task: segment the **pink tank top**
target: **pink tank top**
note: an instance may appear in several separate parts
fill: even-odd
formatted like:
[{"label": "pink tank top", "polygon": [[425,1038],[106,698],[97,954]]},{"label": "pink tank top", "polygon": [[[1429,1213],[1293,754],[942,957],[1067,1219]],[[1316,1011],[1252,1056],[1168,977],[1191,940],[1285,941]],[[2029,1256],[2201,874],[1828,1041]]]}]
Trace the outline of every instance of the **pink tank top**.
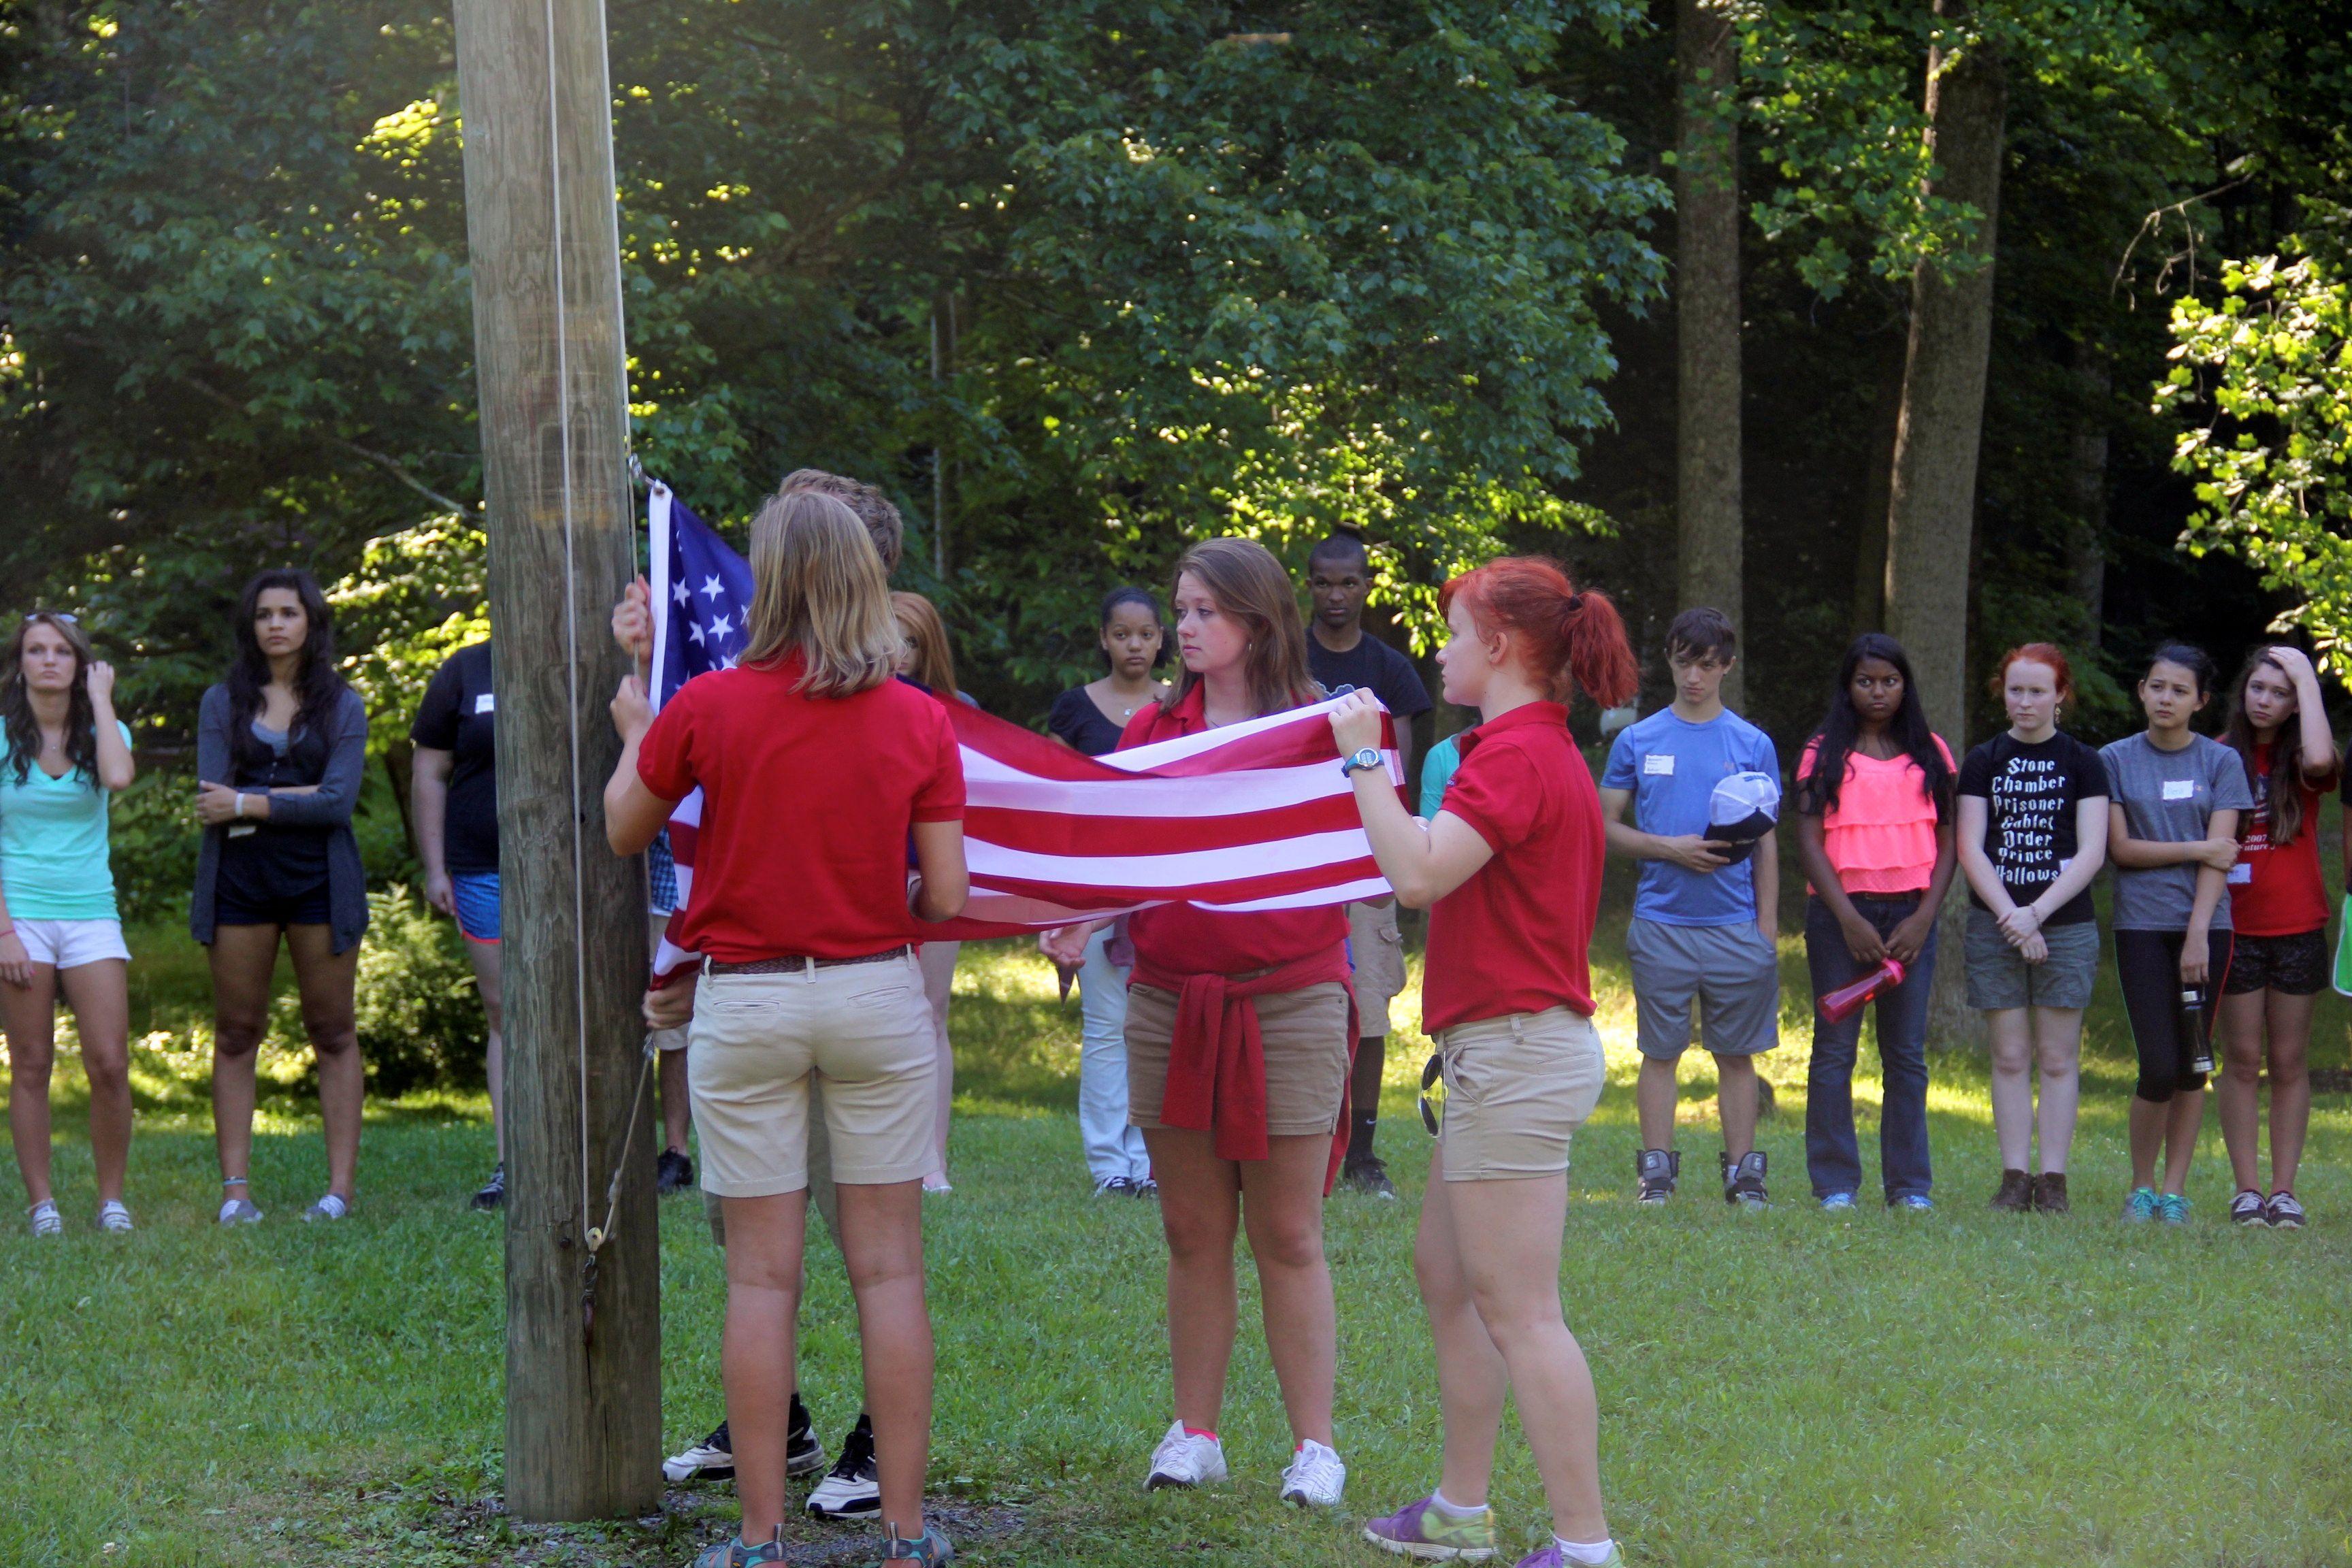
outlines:
[{"label": "pink tank top", "polygon": [[[1937,810],[1918,765],[1907,755],[1882,761],[1851,750],[1836,805],[1822,815],[1824,850],[1845,892],[1891,895],[1925,890],[1930,884],[1937,858]],[[1811,775],[1819,749],[1818,741],[1807,743],[1796,773],[1801,781]],[[1936,742],[1948,768],[1953,767],[1950,751],[1938,736]]]}]

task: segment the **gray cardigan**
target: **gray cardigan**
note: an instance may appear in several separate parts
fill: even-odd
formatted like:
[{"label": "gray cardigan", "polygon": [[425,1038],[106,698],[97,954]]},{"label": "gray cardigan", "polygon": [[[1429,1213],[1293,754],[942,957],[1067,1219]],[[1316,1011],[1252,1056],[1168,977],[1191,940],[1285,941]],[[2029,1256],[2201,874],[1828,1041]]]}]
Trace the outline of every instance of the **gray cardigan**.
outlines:
[{"label": "gray cardigan", "polygon": [[[368,925],[365,878],[351,819],[364,775],[368,721],[363,701],[356,691],[346,689],[324,728],[330,756],[316,794],[271,795],[269,822],[284,826],[328,826],[329,904],[332,949],[340,954],[360,941]],[[229,695],[225,685],[215,685],[204,694],[198,718],[197,771],[201,782],[228,784],[234,779]],[[190,930],[196,942],[210,945],[215,931],[216,876],[226,827],[213,826],[204,831],[190,908]]]}]

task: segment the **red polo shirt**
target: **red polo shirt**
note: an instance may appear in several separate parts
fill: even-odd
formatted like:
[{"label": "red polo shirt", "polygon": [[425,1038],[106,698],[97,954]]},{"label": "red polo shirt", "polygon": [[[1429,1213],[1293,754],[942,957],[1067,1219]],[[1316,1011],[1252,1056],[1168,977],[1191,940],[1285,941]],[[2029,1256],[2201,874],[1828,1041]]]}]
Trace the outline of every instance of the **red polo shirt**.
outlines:
[{"label": "red polo shirt", "polygon": [[1448,784],[1443,807],[1476,831],[1495,852],[1492,859],[1430,910],[1423,993],[1423,1031],[1431,1036],[1459,1024],[1564,1005],[1588,1016],[1594,1011],[1587,961],[1597,915],[1605,840],[1597,787],[1567,728],[1567,709],[1557,703],[1535,702],[1512,710],[1457,737],[1461,763]]},{"label": "red polo shirt", "polygon": [[921,937],[906,901],[909,825],[962,819],[965,792],[957,742],[944,709],[919,689],[894,679],[846,698],[812,698],[796,689],[803,664],[796,652],[772,668],[711,671],[687,683],[667,704],[640,744],[639,774],[653,794],[675,802],[700,787],[705,795],[694,847],[690,895],[668,933],[672,942],[722,963],[740,963],[783,955],[842,958],[869,955]]},{"label": "red polo shirt", "polygon": [[[1340,946],[1349,937],[1348,919],[1341,906],[1244,913],[1212,911],[1184,901],[1140,910],[1129,920],[1129,935],[1139,955],[1159,969],[1181,973],[1236,974],[1281,965]],[[1206,731],[1204,688],[1198,684],[1171,710],[1150,701],[1128,721],[1118,750]]]}]

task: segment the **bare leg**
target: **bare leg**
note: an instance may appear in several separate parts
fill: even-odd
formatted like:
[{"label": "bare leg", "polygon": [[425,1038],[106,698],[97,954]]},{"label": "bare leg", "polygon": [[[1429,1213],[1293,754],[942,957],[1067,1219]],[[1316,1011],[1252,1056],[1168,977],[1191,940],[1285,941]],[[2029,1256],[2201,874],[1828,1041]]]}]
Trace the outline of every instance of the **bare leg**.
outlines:
[{"label": "bare leg", "polygon": [[919,1182],[866,1184],[842,1182],[836,1186],[843,1216],[839,1237],[857,1303],[866,1409],[873,1420],[882,1522],[903,1539],[919,1540],[923,1532],[922,1488],[927,1470],[933,1399],[934,1343],[926,1299]]},{"label": "bare leg", "polygon": [[2040,1007],[2032,1009],[2033,1047],[2039,1070],[2040,1100],[2038,1114],[2039,1171],[2062,1175],[2067,1170],[2078,1113],[2080,1085],[2079,1053],[2084,1012],[2071,1008]]},{"label": "bare leg", "polygon": [[1175,1415],[1188,1426],[1213,1432],[1218,1424],[1237,1321],[1233,1250],[1239,1227],[1240,1184],[1234,1163],[1215,1158],[1211,1133],[1151,1126],[1143,1131],[1154,1174],[1160,1186],[1160,1213],[1170,1254],[1167,1282],[1169,1327]]},{"label": "bare leg", "polygon": [[467,938],[465,943],[486,1016],[486,1071],[499,1160],[504,1159],[503,1120],[503,1029],[501,943],[485,942]]},{"label": "bare leg", "polygon": [[1985,1011],[1990,1058],[1990,1098],[2002,1170],[2030,1170],[2033,1128],[2032,1043],[2029,1008],[2004,1008]]},{"label": "bare leg", "polygon": [[2267,989],[2220,996],[2216,1020],[2223,1054],[2222,1070],[2216,1089],[2220,1120],[2236,1190],[2259,1189],[2260,1080],[2263,1063],[2263,1037],[2267,1002],[2276,994]]},{"label": "bare leg", "polygon": [[1598,1406],[1589,1367],[1562,1315],[1559,1294],[1561,1237],[1566,1211],[1565,1173],[1528,1179],[1432,1184],[1444,1187],[1447,1227],[1476,1312],[1504,1364],[1524,1430],[1544,1483],[1557,1535],[1570,1541],[1599,1541],[1608,1534],[1598,1475]]},{"label": "bare leg", "polygon": [[305,1029],[317,1058],[321,1111],[329,1164],[329,1191],[348,1203],[352,1198],[364,1104],[364,1066],[356,1041],[354,985],[360,949],[357,942],[339,955],[332,952],[331,928],[325,925],[299,925],[287,928],[287,943],[294,961]]},{"label": "bare leg", "polygon": [[2128,1139],[2133,1187],[2156,1187],[2156,1166],[2162,1151],[2174,1101],[2157,1102],[2134,1096],[2128,1106]]},{"label": "bare leg", "polygon": [[1758,1114],[1758,1095],[1756,1065],[1752,1056],[1718,1054],[1714,1057],[1718,1077],[1717,1105],[1726,1152],[1735,1163],[1753,1151]]},{"label": "bare leg", "polygon": [[925,1180],[925,1186],[940,1190],[949,1186],[947,1168],[948,1142],[951,1113],[954,1063],[948,1022],[954,970],[961,948],[961,942],[926,942],[920,949],[919,959],[934,1030],[936,1082],[934,1139],[937,1156],[936,1171]]},{"label": "bare leg", "polygon": [[33,965],[31,984],[21,988],[0,981],[0,1027],[6,1033],[10,1065],[9,1117],[16,1156],[31,1207],[53,1199],[51,1178],[52,1146],[50,1088],[53,1067],[57,970],[47,964]]},{"label": "bare leg", "polygon": [[1450,1184],[1443,1180],[1441,1156],[1433,1147],[1415,1247],[1415,1273],[1433,1335],[1444,1427],[1444,1448],[1440,1489],[1450,1502],[1461,1507],[1481,1506],[1487,1500],[1495,1452],[1508,1384],[1507,1366],[1479,1315],[1456,1248]]},{"label": "bare leg", "polygon": [[2269,994],[2268,1030],[2271,1084],[2271,1191],[2293,1191],[2310,1121],[2311,1092],[2306,1057],[2316,996],[2290,996],[2273,991]]},{"label": "bare leg", "polygon": [[807,1195],[804,1190],[772,1196],[721,1199],[728,1240],[724,1256],[729,1291],[722,1343],[722,1382],[737,1471],[742,1540],[756,1545],[769,1540],[786,1515],[785,1458],[789,1405],[793,1387],[796,1316],[802,1289],[802,1254]]},{"label": "bare leg", "polygon": [[1636,1105],[1643,1149],[1672,1149],[1675,1145],[1675,1115],[1678,1097],[1677,1061],[1664,1060],[1644,1056],[1641,1061],[1636,1085]]},{"label": "bare leg", "polygon": [[1244,1226],[1260,1279],[1265,1332],[1296,1443],[1311,1440],[1332,1447],[1336,1367],[1336,1315],[1332,1285],[1322,1245],[1323,1183],[1332,1142],[1328,1135],[1270,1136],[1268,1159],[1239,1164]]},{"label": "bare leg", "polygon": [[75,1016],[85,1072],[90,1088],[89,1126],[98,1188],[101,1203],[123,1198],[133,1108],[128,1078],[128,1020],[127,964],[121,959],[104,959],[59,972],[57,979]]},{"label": "bare leg", "polygon": [[224,1183],[239,1182],[249,1175],[253,1118],[256,1100],[255,1074],[257,1048],[268,1029],[272,982],[281,927],[271,925],[218,925],[208,955],[215,996],[215,1048],[212,1093],[217,1153]]},{"label": "bare leg", "polygon": [[2179,1090],[2168,1104],[2165,1128],[2166,1152],[2164,1180],[2160,1191],[2177,1194],[2184,1192],[2205,1110],[2206,1089]]},{"label": "bare leg", "polygon": [[685,1048],[659,1050],[656,1056],[666,1142],[665,1149],[684,1152],[687,1147],[691,1109]]}]

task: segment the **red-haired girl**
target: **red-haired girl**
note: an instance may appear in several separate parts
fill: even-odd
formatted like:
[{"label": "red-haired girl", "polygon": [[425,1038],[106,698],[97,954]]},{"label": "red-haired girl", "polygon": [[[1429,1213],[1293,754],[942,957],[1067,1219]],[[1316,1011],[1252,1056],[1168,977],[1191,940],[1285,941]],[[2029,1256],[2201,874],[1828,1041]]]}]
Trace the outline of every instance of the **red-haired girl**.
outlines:
[{"label": "red-haired girl", "polygon": [[1587,963],[1604,857],[1603,818],[1594,781],[1567,728],[1568,702],[1578,686],[1605,707],[1626,701],[1637,686],[1637,666],[1615,609],[1601,595],[1578,592],[1553,562],[1507,557],[1448,582],[1440,597],[1453,636],[1440,656],[1445,700],[1479,709],[1481,722],[1457,738],[1461,759],[1438,815],[1425,826],[1409,814],[1380,765],[1381,710],[1358,693],[1331,717],[1373,853],[1402,903],[1430,909],[1423,1026],[1437,1044],[1447,1096],[1416,1240],[1415,1267],[1435,1343],[1445,1432],[1441,1486],[1431,1495],[1367,1526],[1366,1538],[1395,1552],[1424,1558],[1490,1556],[1496,1539],[1486,1495],[1506,1393],[1513,1393],[1550,1503],[1554,1540],[1518,1568],[1622,1563],[1606,1526],[1599,1482],[1597,1405],[1590,1371],[1560,1310],[1559,1283],[1570,1139],[1598,1102],[1605,1072]]},{"label": "red-haired girl", "polygon": [[[2108,782],[2097,752],[2055,727],[2059,710],[2074,694],[2064,653],[2047,643],[2031,643],[2005,653],[1993,683],[2011,721],[2008,730],[1969,752],[1958,776],[1958,854],[1971,893],[1965,947],[1969,1004],[1986,1013],[1990,1047],[1992,1107],[2003,1170],[1990,1206],[2000,1211],[2069,1212],[2065,1171],[2076,1119],[2083,1013],[2091,996],[2101,943],[2089,888],[2105,861]],[[2033,1085],[2037,1067],[2042,1089],[2037,1122]]]}]

